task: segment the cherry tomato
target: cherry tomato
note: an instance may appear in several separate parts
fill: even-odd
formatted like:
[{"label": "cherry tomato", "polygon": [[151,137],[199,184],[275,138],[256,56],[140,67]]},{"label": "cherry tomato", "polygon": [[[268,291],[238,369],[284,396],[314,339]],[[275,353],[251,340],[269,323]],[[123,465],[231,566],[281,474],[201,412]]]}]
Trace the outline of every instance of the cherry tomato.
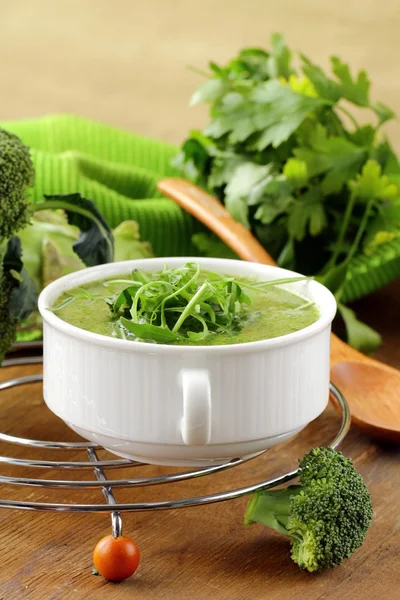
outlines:
[{"label": "cherry tomato", "polygon": [[121,581],[129,577],[135,572],[139,565],[140,555],[137,544],[131,539],[127,537],[114,538],[111,534],[101,539],[97,544],[94,550],[93,557],[94,566],[103,577],[111,581]]}]

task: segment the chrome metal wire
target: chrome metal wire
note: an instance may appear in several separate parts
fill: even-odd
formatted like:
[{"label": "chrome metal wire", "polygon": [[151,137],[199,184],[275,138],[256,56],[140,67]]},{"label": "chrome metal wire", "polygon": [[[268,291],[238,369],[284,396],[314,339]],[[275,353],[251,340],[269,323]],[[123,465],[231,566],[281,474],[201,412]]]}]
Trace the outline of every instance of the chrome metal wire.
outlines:
[{"label": "chrome metal wire", "polygon": [[[20,467],[51,468],[55,471],[65,469],[77,471],[92,469],[95,479],[82,481],[71,479],[46,479],[8,476],[0,473],[0,490],[2,485],[7,486],[38,487],[50,489],[98,489],[102,492],[107,504],[92,504],[40,502],[0,499],[0,508],[8,508],[37,511],[111,513],[113,535],[118,538],[122,533],[122,512],[161,510],[182,508],[220,502],[237,498],[253,493],[261,489],[269,489],[288,482],[299,475],[298,469],[247,486],[212,494],[152,502],[118,503],[114,495],[113,488],[133,488],[173,483],[215,474],[245,463],[248,459],[237,458],[221,465],[205,467],[162,475],[115,479],[108,479],[104,469],[109,469],[144,466],[139,463],[124,459],[100,460],[97,454],[98,446],[88,442],[65,442],[32,440],[0,432],[0,442],[20,445],[30,448],[61,450],[85,451],[88,460],[74,461],[20,459],[0,455],[0,467],[5,464]],[[341,420],[338,432],[328,446],[337,448],[348,432],[350,425],[350,415],[347,403],[337,388],[332,383],[330,389],[341,410]],[[30,375],[22,377],[15,377],[0,383],[0,393],[18,386],[42,381],[42,375]],[[4,361],[3,367],[40,363],[41,357],[19,358]]]}]

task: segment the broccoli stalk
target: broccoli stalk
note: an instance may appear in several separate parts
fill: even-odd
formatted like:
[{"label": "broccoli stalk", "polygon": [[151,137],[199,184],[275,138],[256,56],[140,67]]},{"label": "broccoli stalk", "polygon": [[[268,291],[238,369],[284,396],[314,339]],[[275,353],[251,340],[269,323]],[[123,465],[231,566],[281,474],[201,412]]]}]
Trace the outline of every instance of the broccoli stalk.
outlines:
[{"label": "broccoli stalk", "polygon": [[329,448],[315,448],[300,460],[300,485],[290,486],[283,490],[261,491],[252,496],[247,506],[244,522],[248,525],[258,522],[290,537],[292,548],[292,558],[301,568],[312,572],[339,565],[363,544],[372,519],[373,510],[369,492],[361,476],[356,470],[351,460]]}]

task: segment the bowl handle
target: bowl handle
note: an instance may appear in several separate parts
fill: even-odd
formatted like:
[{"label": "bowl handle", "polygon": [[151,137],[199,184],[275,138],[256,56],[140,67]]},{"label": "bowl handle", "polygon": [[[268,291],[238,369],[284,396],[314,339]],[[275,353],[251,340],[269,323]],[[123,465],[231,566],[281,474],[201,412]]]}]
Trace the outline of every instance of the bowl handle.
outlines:
[{"label": "bowl handle", "polygon": [[210,441],[211,431],[211,395],[209,371],[200,369],[183,369],[180,373],[180,379],[183,395],[183,416],[181,422],[181,432],[184,443],[188,445],[205,445]]}]

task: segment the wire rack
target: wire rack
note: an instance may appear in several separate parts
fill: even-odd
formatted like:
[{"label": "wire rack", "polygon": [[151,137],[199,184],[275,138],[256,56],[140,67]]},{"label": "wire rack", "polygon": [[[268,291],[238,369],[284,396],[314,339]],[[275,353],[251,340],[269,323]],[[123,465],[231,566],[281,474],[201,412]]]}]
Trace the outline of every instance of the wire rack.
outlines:
[{"label": "wire rack", "polygon": [[[292,480],[300,474],[298,469],[244,487],[212,494],[152,502],[129,503],[121,504],[116,501],[113,490],[117,488],[134,488],[172,483],[206,476],[231,469],[251,459],[236,458],[224,464],[171,473],[163,475],[108,479],[104,470],[116,470],[128,467],[139,468],[146,465],[125,459],[100,460],[97,453],[101,448],[93,443],[85,442],[64,442],[36,440],[0,433],[0,441],[8,445],[16,444],[31,449],[54,450],[54,460],[39,460],[28,458],[16,458],[0,455],[0,490],[5,486],[21,486],[26,496],[31,486],[49,489],[75,490],[94,489],[102,491],[106,504],[93,504],[41,502],[28,501],[24,499],[14,500],[0,499],[0,508],[42,511],[91,513],[111,513],[112,534],[116,537],[122,536],[122,512],[175,509],[210,504],[239,498],[263,489],[269,489]],[[55,479],[7,476],[1,472],[1,465],[10,465],[21,468],[49,468],[56,473],[60,472],[76,473],[84,470],[93,472],[94,479],[82,481],[72,478]],[[328,445],[333,448],[337,448],[346,436],[350,426],[350,415],[347,403],[337,388],[331,383],[330,391],[341,411],[341,420],[337,434]],[[42,374],[37,374],[9,379],[0,383],[0,392],[19,386],[42,381]],[[76,461],[58,460],[57,454],[63,450],[82,451],[85,455],[82,460]],[[41,363],[42,357],[11,359],[3,362],[3,367]]]}]

